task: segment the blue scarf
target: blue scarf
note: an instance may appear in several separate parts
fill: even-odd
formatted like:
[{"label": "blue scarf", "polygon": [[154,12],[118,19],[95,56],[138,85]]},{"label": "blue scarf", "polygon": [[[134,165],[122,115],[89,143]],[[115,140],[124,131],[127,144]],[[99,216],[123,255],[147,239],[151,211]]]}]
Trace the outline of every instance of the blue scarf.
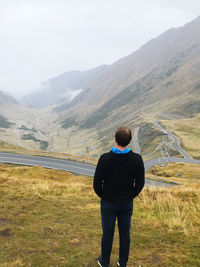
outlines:
[{"label": "blue scarf", "polygon": [[127,148],[123,150],[119,150],[118,148],[114,147],[110,150],[114,153],[117,154],[126,154],[132,149],[128,148]]}]

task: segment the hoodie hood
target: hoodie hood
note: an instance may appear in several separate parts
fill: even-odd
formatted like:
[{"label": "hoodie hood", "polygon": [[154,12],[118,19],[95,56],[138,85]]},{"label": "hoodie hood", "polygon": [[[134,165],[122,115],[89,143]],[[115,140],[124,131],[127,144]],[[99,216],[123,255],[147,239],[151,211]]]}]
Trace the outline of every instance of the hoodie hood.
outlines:
[{"label": "hoodie hood", "polygon": [[126,154],[132,150],[129,148],[127,148],[123,150],[119,150],[118,148],[114,147],[110,150],[114,153],[117,154]]}]

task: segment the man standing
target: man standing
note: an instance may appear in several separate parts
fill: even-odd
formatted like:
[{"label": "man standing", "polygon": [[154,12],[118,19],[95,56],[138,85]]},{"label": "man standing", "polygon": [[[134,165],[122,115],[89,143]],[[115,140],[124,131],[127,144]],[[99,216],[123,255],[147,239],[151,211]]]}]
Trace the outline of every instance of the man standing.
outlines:
[{"label": "man standing", "polygon": [[109,266],[111,252],[116,218],[118,222],[119,236],[120,240],[119,259],[117,262],[117,266],[126,267],[128,262],[130,242],[130,234],[131,220],[133,209],[133,200],[141,191],[144,186],[144,164],[141,156],[133,152],[127,146],[130,142],[132,138],[131,130],[125,127],[119,127],[115,134],[115,145],[110,152],[104,154],[99,158],[94,177],[94,189],[96,193],[101,199],[101,211],[102,227],[103,233],[101,243],[101,254],[97,260],[99,266],[105,267]]}]

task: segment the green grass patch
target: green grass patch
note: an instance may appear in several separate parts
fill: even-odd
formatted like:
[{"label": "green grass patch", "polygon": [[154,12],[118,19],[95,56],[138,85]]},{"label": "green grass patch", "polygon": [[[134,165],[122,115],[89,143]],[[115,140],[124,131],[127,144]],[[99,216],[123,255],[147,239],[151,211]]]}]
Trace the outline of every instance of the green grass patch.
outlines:
[{"label": "green grass patch", "polygon": [[14,125],[14,123],[9,122],[6,118],[1,115],[0,116],[0,128],[10,128],[11,125]]},{"label": "green grass patch", "polygon": [[36,138],[30,133],[28,134],[23,134],[21,138],[23,140],[31,140],[35,142],[40,143],[40,149],[45,150],[46,150],[49,144],[47,141],[43,141]]},{"label": "green grass patch", "polygon": [[72,118],[68,118],[61,122],[62,126],[60,127],[66,129],[72,127],[72,126],[76,126],[77,124],[77,123],[74,117],[70,117]]},{"label": "green grass patch", "polygon": [[200,88],[200,83],[198,84],[194,87],[195,90],[199,90]]}]

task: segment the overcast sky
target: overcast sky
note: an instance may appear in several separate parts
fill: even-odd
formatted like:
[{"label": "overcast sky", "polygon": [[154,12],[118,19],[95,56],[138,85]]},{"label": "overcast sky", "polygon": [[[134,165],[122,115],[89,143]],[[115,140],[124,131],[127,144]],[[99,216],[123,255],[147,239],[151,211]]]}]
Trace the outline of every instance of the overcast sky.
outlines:
[{"label": "overcast sky", "polygon": [[86,70],[102,64],[111,64],[115,61],[133,52],[146,42],[172,27],[178,27],[183,25],[194,19],[200,15],[200,0],[106,0],[0,0],[0,89],[12,94],[17,97],[21,96],[38,88],[40,83],[69,70]]}]

